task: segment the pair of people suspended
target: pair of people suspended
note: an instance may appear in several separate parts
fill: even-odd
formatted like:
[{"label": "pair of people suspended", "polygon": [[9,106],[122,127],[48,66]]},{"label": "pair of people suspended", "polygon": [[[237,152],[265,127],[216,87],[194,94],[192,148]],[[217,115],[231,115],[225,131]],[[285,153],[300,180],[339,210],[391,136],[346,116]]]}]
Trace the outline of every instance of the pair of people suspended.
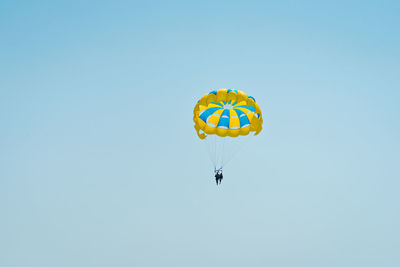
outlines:
[{"label": "pair of people suspended", "polygon": [[215,174],[216,183],[217,185],[221,184],[221,183],[223,179],[222,168],[221,168],[217,170],[214,170]]}]

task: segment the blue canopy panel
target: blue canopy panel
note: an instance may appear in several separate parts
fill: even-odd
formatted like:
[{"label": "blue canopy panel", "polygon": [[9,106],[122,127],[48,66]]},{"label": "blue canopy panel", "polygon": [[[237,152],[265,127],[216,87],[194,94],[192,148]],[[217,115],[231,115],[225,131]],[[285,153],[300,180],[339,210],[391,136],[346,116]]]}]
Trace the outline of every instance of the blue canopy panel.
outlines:
[{"label": "blue canopy panel", "polygon": [[221,115],[221,119],[220,117],[218,125],[217,127],[225,129],[228,129],[229,127],[230,119],[229,115],[230,113],[228,109],[225,109]]},{"label": "blue canopy panel", "polygon": [[255,98],[251,96],[248,96],[248,98],[250,98],[254,100],[254,102],[256,102]]},{"label": "blue canopy panel", "polygon": [[247,109],[253,112],[255,112],[255,107],[244,105],[240,105],[242,106],[236,106],[237,109],[238,107]]},{"label": "blue canopy panel", "polygon": [[206,123],[207,123],[207,119],[216,111],[223,108],[219,107],[212,107],[214,108],[210,108],[205,110],[201,112],[200,111],[199,118],[202,120]]}]

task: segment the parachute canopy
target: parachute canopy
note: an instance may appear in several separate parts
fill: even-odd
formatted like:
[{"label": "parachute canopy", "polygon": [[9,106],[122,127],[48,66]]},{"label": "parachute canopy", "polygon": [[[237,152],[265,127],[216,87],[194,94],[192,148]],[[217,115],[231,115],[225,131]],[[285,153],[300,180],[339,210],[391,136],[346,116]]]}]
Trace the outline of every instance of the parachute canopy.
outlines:
[{"label": "parachute canopy", "polygon": [[201,98],[196,105],[193,112],[194,113],[193,120],[195,124],[194,127],[200,139],[205,139],[209,135],[216,135],[220,137],[235,137],[247,135],[253,131],[255,136],[260,133],[262,129],[262,124],[263,120],[260,108],[253,97],[247,95],[243,92],[238,90],[226,89],[225,88],[212,91]]}]

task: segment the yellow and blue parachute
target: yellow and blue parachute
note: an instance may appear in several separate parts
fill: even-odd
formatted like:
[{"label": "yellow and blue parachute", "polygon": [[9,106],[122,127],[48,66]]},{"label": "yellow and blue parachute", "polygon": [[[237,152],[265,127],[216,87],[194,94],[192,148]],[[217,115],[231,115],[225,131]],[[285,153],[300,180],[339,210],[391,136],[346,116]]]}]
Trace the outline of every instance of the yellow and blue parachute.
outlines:
[{"label": "yellow and blue parachute", "polygon": [[252,132],[256,135],[261,132],[263,120],[261,110],[253,97],[247,95],[243,92],[238,90],[226,89],[222,89],[214,90],[202,97],[195,106],[193,120],[195,124],[194,127],[200,139],[204,139],[209,135],[216,135],[220,137],[232,137],[245,136]]}]

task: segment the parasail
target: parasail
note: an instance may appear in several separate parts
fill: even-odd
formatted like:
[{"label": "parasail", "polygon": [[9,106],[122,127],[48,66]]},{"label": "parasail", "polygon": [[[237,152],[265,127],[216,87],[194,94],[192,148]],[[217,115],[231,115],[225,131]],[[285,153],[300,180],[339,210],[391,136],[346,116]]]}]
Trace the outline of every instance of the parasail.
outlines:
[{"label": "parasail", "polygon": [[233,157],[233,152],[226,153],[226,143],[232,143],[232,140],[247,136],[253,133],[252,135],[257,135],[261,132],[263,120],[261,110],[254,97],[246,95],[243,91],[224,88],[212,91],[201,98],[194,107],[193,114],[194,127],[199,138],[208,141],[209,153],[214,165],[214,171],[221,170],[227,162],[227,158]]},{"label": "parasail", "polygon": [[238,90],[224,89],[221,89],[212,91],[201,98],[196,105],[193,112],[194,113],[193,120],[195,124],[194,128],[195,128],[199,138],[204,140],[209,135],[217,135],[221,137],[236,137],[240,135],[248,135],[251,131],[256,135],[260,133],[262,129],[262,116],[260,108],[252,96],[248,96],[243,92]]}]

